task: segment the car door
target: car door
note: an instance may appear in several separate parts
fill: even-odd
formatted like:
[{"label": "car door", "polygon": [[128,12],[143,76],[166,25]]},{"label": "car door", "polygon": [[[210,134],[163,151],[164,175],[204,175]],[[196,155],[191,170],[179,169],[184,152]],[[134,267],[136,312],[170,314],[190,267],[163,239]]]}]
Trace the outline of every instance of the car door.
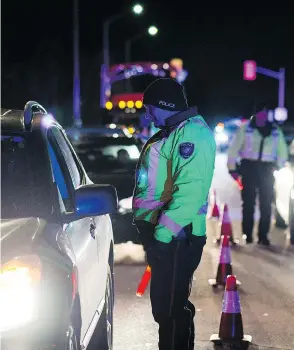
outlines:
[{"label": "car door", "polygon": [[[109,219],[107,215],[92,217],[88,219],[90,220],[89,231],[93,238],[96,242],[96,260],[93,264],[93,269],[92,274],[94,275],[94,279],[92,283],[94,288],[89,288],[89,298],[96,309],[105,295],[106,279],[107,275],[108,257],[108,236],[109,238],[108,229]],[[75,164],[79,170],[82,175],[86,174],[76,154],[65,133],[61,129],[60,131],[62,135],[62,140],[64,140],[66,145],[69,149],[74,160]],[[84,185],[87,180],[89,184],[92,183],[90,180],[85,178]]]},{"label": "car door", "polygon": [[[81,339],[85,336],[87,330],[90,325],[98,306],[104,295],[104,291],[99,280],[99,276],[102,272],[102,267],[99,258],[99,241],[97,234],[95,218],[84,218],[64,225],[64,229],[68,236],[74,252],[76,260],[76,265],[78,272],[78,284],[81,307],[82,324]],[[55,166],[53,166],[54,176],[56,182],[62,199],[63,211],[68,212],[73,212],[73,190],[85,182],[83,171],[76,157],[61,130],[57,127],[53,126],[48,130],[49,150],[51,161]]]}]

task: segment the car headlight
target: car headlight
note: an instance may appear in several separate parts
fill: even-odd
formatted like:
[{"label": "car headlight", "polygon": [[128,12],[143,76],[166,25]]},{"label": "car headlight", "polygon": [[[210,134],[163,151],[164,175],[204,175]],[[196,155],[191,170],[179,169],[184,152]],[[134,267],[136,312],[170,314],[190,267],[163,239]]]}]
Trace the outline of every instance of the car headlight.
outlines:
[{"label": "car headlight", "polygon": [[28,256],[24,257],[18,257],[1,266],[0,279],[0,331],[11,330],[32,321],[36,313],[37,297],[37,291],[41,275],[41,267],[40,260],[35,256]]},{"label": "car headlight", "polygon": [[228,136],[227,134],[223,132],[220,132],[215,134],[215,138],[216,142],[220,143],[224,143],[228,142]]},{"label": "car headlight", "polygon": [[289,188],[293,186],[294,182],[294,177],[293,170],[287,167],[284,167],[279,170],[275,170],[273,173],[274,176],[277,184],[282,186],[286,186]]},{"label": "car headlight", "polygon": [[130,198],[125,198],[119,201],[118,206],[119,204],[119,213],[124,214],[131,212],[132,208],[132,201],[133,197],[128,197]]}]

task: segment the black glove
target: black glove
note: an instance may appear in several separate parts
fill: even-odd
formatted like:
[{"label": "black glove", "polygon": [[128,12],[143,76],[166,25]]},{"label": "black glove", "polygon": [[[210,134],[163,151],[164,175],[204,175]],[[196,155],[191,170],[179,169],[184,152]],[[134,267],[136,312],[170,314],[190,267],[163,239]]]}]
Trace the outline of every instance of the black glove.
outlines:
[{"label": "black glove", "polygon": [[170,258],[173,251],[173,246],[169,243],[164,243],[155,239],[154,239],[152,243],[149,247],[146,253],[147,262],[151,267],[159,261],[162,260],[166,260],[166,258]]},{"label": "black glove", "polygon": [[229,173],[235,181],[239,179],[239,174],[235,169],[234,171],[230,171]]},{"label": "black glove", "polygon": [[137,230],[139,234],[139,240],[142,245],[146,253],[154,241],[155,225],[146,221],[142,220],[137,220],[139,221],[135,221],[135,223]]}]

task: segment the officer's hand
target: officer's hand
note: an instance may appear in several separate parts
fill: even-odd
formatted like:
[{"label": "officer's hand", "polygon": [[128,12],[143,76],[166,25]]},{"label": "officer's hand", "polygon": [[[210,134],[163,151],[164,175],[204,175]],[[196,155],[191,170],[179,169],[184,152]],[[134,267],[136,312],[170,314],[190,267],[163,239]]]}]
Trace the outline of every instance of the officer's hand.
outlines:
[{"label": "officer's hand", "polygon": [[141,243],[143,246],[144,251],[147,253],[147,251],[151,249],[154,242],[154,237],[150,235],[140,235],[139,238],[141,242]]},{"label": "officer's hand", "polygon": [[154,240],[155,227],[156,226],[148,222],[139,220],[141,221],[136,221],[135,223],[139,236],[138,234],[138,239],[139,241],[143,246],[144,251],[147,252]]},{"label": "officer's hand", "polygon": [[230,172],[230,174],[235,181],[237,181],[239,178],[239,174],[236,172]]}]

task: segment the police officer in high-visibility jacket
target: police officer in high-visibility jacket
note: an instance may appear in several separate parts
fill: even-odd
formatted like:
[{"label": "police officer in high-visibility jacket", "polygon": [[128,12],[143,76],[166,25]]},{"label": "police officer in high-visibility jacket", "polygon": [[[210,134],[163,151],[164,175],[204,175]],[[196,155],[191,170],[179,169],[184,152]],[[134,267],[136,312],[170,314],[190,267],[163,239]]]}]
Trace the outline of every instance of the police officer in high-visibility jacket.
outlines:
[{"label": "police officer in high-visibility jacket", "polygon": [[197,112],[197,108],[188,108],[182,86],[173,79],[159,79],[148,86],[144,94],[143,102],[146,108],[146,114],[160,130],[148,140],[142,151],[137,168],[136,182],[133,199],[133,208],[134,220],[147,255],[148,262],[151,267],[151,284],[150,295],[154,319],[159,325],[159,350],[194,350],[194,326],[195,306],[188,300],[190,293],[193,274],[199,265],[206,240],[206,218],[208,193],[211,185],[214,169],[216,145],[211,131],[203,119]]},{"label": "police officer in high-visibility jacket", "polygon": [[239,128],[228,150],[228,160],[227,164],[229,172],[236,181],[241,175],[243,187],[242,193],[243,209],[243,215],[242,226],[243,232],[246,236],[246,242],[250,244],[254,241],[252,236],[254,223],[255,200],[258,191],[259,197],[260,219],[258,229],[258,243],[267,246],[271,244],[268,238],[268,233],[270,229],[271,217],[271,208],[273,196],[274,180],[273,173],[275,169],[283,167],[288,158],[288,151],[286,142],[282,131],[278,125],[274,122],[271,112],[262,104],[253,117]]}]

